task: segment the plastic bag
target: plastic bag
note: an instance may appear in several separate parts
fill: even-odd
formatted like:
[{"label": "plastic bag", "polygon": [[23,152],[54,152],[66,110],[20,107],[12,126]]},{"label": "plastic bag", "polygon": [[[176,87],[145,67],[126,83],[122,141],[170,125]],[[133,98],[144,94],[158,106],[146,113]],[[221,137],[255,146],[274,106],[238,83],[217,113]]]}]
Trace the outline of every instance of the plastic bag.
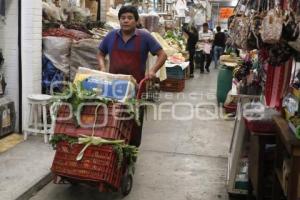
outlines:
[{"label": "plastic bag", "polygon": [[85,39],[77,42],[74,42],[71,47],[70,66],[70,79],[73,80],[78,68],[80,67],[84,67],[92,69],[98,69],[98,62],[97,58],[98,48],[100,41],[99,40],[91,39]]},{"label": "plastic bag", "polygon": [[42,2],[42,6],[43,14],[45,18],[52,21],[52,20],[57,21],[61,21],[60,10],[58,7],[56,7],[54,3],[50,3]]},{"label": "plastic bag", "polygon": [[57,69],[61,70],[64,74],[69,74],[70,68],[70,52],[72,41],[72,40],[68,38],[56,37],[49,36],[47,37],[43,37],[43,52],[46,57],[50,60]]},{"label": "plastic bag", "polygon": [[[64,79],[64,74],[54,66],[52,62],[44,55],[43,54],[42,61],[42,90],[44,94],[50,94],[50,92],[51,84],[52,84],[57,81],[63,81]],[[52,86],[55,92],[62,91],[64,86],[56,84]]]}]

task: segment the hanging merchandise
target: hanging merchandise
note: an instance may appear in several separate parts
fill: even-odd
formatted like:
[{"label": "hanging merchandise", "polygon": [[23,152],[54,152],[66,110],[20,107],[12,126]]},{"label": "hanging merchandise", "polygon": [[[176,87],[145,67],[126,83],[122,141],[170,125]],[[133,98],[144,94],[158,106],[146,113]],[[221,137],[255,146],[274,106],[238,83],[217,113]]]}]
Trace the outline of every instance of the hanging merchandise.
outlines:
[{"label": "hanging merchandise", "polygon": [[202,26],[204,22],[205,24],[206,20],[206,17],[205,10],[201,8],[202,9],[197,9],[194,19],[195,21],[195,25],[198,27]]},{"label": "hanging merchandise", "polygon": [[206,5],[207,5],[205,9],[206,11],[206,15],[207,21],[210,20],[211,20],[212,14],[212,7],[210,3],[206,3]]},{"label": "hanging merchandise", "polygon": [[287,10],[285,13],[283,27],[282,34],[282,38],[287,41],[295,41],[297,38],[299,34],[298,31],[298,29],[296,21],[294,14],[291,10]]},{"label": "hanging merchandise", "polygon": [[185,17],[185,11],[188,11],[187,4],[185,0],[177,0],[175,7],[177,14],[178,17]]},{"label": "hanging merchandise", "polygon": [[295,21],[297,24],[296,28],[295,28],[293,33],[289,35],[296,39],[294,41],[290,41],[288,42],[289,46],[293,48],[295,50],[299,52],[300,52],[300,1],[297,1],[297,4],[295,6]]},{"label": "hanging merchandise", "polygon": [[263,47],[263,42],[261,38],[261,36],[260,29],[262,25],[262,21],[264,17],[264,14],[260,13],[261,4],[262,0],[259,0],[256,6],[256,11],[251,12],[250,15],[250,20],[249,25],[250,23],[249,31],[249,35],[248,33],[246,45],[248,50],[250,50],[259,49]]},{"label": "hanging merchandise", "polygon": [[288,86],[291,75],[292,67],[292,59],[284,64],[280,65],[282,66],[275,67],[269,64],[265,64],[267,65],[267,78],[265,86],[265,93],[266,105],[270,107],[282,108],[281,107],[282,104],[281,101]]},{"label": "hanging merchandise", "polygon": [[234,18],[231,24],[230,29],[232,40],[233,43],[239,48],[246,49],[247,47],[247,38],[249,33],[250,21],[248,17],[244,16],[238,16]]},{"label": "hanging merchandise", "polygon": [[283,18],[282,11],[278,7],[268,11],[262,22],[261,33],[262,41],[268,44],[275,44],[279,42],[282,34],[283,24]]},{"label": "hanging merchandise", "polygon": [[263,48],[263,40],[262,42],[260,31],[259,31],[262,24],[262,17],[260,14],[256,14],[251,18],[250,23],[250,28],[249,33],[247,39],[247,49],[249,50],[260,49],[262,46]]},{"label": "hanging merchandise", "polygon": [[280,66],[287,61],[292,57],[293,53],[292,49],[285,43],[280,43],[272,45],[269,49],[269,56],[268,63],[272,65],[273,66]]},{"label": "hanging merchandise", "polygon": [[288,42],[289,46],[293,48],[295,50],[299,52],[300,52],[300,20],[297,26],[297,29],[299,30],[295,30],[295,33],[293,34],[294,36],[298,34],[298,38],[294,41],[292,41]]}]

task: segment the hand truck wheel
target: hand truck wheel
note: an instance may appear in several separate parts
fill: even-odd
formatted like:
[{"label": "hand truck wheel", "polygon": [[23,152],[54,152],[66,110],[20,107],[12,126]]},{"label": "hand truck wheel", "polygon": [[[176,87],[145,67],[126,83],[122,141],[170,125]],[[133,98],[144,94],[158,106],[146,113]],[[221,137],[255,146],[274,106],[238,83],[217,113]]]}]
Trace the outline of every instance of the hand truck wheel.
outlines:
[{"label": "hand truck wheel", "polygon": [[121,184],[121,192],[124,197],[128,195],[131,191],[133,183],[133,178],[131,174],[125,173],[126,174],[122,177]]}]

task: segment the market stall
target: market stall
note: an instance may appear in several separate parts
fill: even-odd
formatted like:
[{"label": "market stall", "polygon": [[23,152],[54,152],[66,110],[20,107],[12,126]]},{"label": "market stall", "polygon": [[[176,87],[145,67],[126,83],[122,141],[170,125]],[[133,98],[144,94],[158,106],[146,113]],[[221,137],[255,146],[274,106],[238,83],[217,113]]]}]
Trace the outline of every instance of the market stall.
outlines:
[{"label": "market stall", "polygon": [[[91,13],[80,7],[67,4],[56,5],[53,3],[49,3],[43,2],[43,65],[42,88],[43,93],[48,94],[50,93],[50,87],[53,82],[73,80],[78,68],[84,66],[93,69],[97,69],[98,67],[97,55],[98,51],[98,46],[104,36],[110,31],[104,27],[104,23],[97,21],[93,21],[91,18]],[[53,89],[61,90],[63,86],[61,85],[55,85]]]},{"label": "market stall", "polygon": [[[220,83],[224,83],[225,79],[227,86],[223,88],[228,92],[226,97],[219,91],[218,100],[226,106],[234,104],[236,117],[233,135],[229,153],[227,180],[227,189],[230,194],[244,194],[253,195],[258,199],[263,199],[268,196],[274,199],[282,198],[293,199],[299,198],[295,192],[295,187],[299,187],[300,182],[292,179],[289,169],[295,167],[296,163],[286,156],[286,151],[281,149],[281,131],[282,123],[280,119],[285,118],[285,123],[290,125],[287,137],[297,137],[297,128],[298,100],[295,94],[299,89],[288,89],[296,82],[299,65],[297,58],[299,54],[299,15],[300,1],[240,1],[236,9],[229,27],[230,33],[229,45],[241,51],[240,56],[227,72],[220,71]],[[271,161],[276,156],[277,160],[275,166]],[[279,190],[276,194],[271,192],[275,187]],[[236,55],[231,54],[228,58],[233,59]],[[232,76],[232,85],[227,87],[230,81]],[[300,172],[293,171],[294,175]]]}]

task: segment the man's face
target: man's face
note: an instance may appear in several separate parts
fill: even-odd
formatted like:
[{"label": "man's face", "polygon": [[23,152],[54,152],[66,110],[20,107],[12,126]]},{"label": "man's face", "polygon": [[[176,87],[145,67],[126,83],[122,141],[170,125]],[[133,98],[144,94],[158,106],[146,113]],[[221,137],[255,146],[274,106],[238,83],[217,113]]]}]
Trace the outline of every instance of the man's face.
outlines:
[{"label": "man's face", "polygon": [[203,32],[208,32],[208,26],[203,26]]},{"label": "man's face", "polygon": [[135,30],[137,24],[137,20],[136,22],[134,15],[131,13],[125,13],[120,16],[120,21],[119,19],[121,28],[124,31],[131,31]]}]

